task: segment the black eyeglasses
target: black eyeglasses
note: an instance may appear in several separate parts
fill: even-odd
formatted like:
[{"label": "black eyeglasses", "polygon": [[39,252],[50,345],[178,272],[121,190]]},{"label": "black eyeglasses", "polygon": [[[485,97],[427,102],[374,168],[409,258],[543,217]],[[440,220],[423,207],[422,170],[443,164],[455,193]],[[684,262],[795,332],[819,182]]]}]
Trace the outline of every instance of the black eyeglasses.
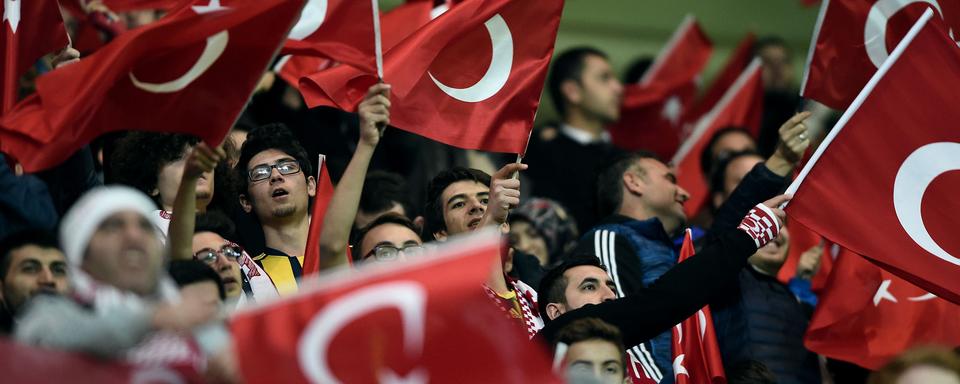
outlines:
[{"label": "black eyeglasses", "polygon": [[256,166],[248,172],[248,177],[250,182],[260,181],[269,178],[272,172],[272,169],[276,168],[281,175],[288,175],[300,172],[301,168],[299,162],[296,160],[286,159],[288,160],[282,160],[272,165],[265,164]]},{"label": "black eyeglasses", "polygon": [[401,248],[388,244],[382,244],[377,246],[365,255],[364,255],[363,260],[368,260],[372,257],[375,261],[389,261],[396,260],[400,252],[403,252],[405,256],[411,257],[415,257],[419,255],[423,252],[424,248],[421,244],[415,244],[407,245]]},{"label": "black eyeglasses", "polygon": [[218,251],[211,248],[204,248],[194,254],[194,259],[199,260],[209,265],[215,264],[217,259],[218,254],[234,261],[239,261],[239,260],[243,253],[243,249],[238,245],[234,243],[230,243],[222,246]]}]

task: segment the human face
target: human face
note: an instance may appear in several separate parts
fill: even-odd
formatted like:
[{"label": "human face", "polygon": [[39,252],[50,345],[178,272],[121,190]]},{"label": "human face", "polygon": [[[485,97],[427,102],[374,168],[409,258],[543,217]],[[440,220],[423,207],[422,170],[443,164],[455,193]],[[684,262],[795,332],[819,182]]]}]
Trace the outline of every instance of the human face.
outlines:
[{"label": "human face", "polygon": [[639,179],[644,184],[640,197],[643,206],[647,212],[660,219],[667,233],[671,233],[683,225],[686,220],[686,216],[683,209],[683,205],[690,197],[689,193],[676,184],[676,177],[672,170],[660,161],[648,158],[638,160],[638,167],[630,171],[639,171]]},{"label": "human face", "polygon": [[387,246],[396,248],[401,250],[397,256],[397,260],[405,260],[409,252],[417,247],[422,246],[421,238],[414,232],[402,225],[390,223],[386,223],[377,226],[369,230],[363,238],[360,245],[360,254],[364,257],[363,261],[380,261],[371,253],[379,246]]},{"label": "human face", "polygon": [[741,131],[735,130],[733,131],[729,131],[718,138],[711,149],[712,162],[716,162],[722,154],[727,153],[741,152],[747,150],[756,150],[756,144],[752,137]]},{"label": "human face", "polygon": [[401,204],[394,202],[393,206],[386,210],[378,212],[368,213],[358,210],[354,224],[355,228],[363,228],[381,216],[388,214],[394,214],[402,216],[406,216],[405,210]]},{"label": "human face", "polygon": [[[254,212],[262,222],[271,222],[278,219],[293,218],[304,218],[307,214],[309,198],[315,195],[315,180],[313,176],[307,176],[301,171],[293,174],[283,175],[275,168],[270,168],[271,175],[266,179],[257,181],[248,181],[248,199],[241,199],[245,212]],[[246,173],[256,167],[263,165],[274,165],[282,161],[295,160],[293,157],[277,149],[268,149],[252,157],[247,166]]]},{"label": "human face", "polygon": [[786,226],[783,226],[780,231],[778,237],[768,243],[756,251],[748,260],[749,263],[764,272],[771,275],[775,275],[785,262],[788,255],[790,234]]},{"label": "human face", "polygon": [[443,234],[449,236],[476,230],[486,209],[489,199],[489,187],[480,183],[470,180],[462,180],[450,184],[441,195],[443,206],[443,213],[446,229]]},{"label": "human face", "polygon": [[782,46],[770,45],[757,52],[762,62],[762,80],[765,88],[769,90],[788,90],[793,80],[793,66],[786,48]]},{"label": "human face", "polygon": [[[192,147],[186,146],[181,156],[178,160],[168,163],[162,166],[158,174],[157,181],[157,187],[154,196],[158,196],[163,209],[169,212],[172,212],[175,199],[181,182],[187,155]],[[202,173],[197,182],[196,192],[197,208],[203,211],[211,200],[214,192],[214,171]]]},{"label": "human face", "polygon": [[606,124],[619,120],[621,102],[623,94],[623,86],[617,78],[609,62],[603,56],[589,55],[584,58],[584,66],[579,83],[580,93],[575,100],[571,100],[586,116]]},{"label": "human face", "polygon": [[541,266],[546,265],[549,260],[549,256],[545,240],[540,234],[538,230],[528,222],[523,220],[516,220],[511,223],[510,228],[510,238],[513,248],[536,257]]},{"label": "human face", "polygon": [[759,156],[748,155],[744,156],[741,156],[735,159],[728,164],[725,174],[724,183],[724,200],[729,197],[743,179],[753,168],[758,163],[763,162],[763,158]]},{"label": "human face", "polygon": [[90,239],[81,267],[96,280],[123,290],[127,290],[140,295],[150,295],[155,291],[162,268],[162,247],[157,232],[147,218],[134,211],[121,211],[106,218],[98,227]]},{"label": "human face", "polygon": [[238,260],[227,256],[220,250],[226,245],[233,245],[233,243],[224,239],[218,234],[211,232],[200,232],[193,235],[192,252],[195,256],[202,251],[214,251],[217,256],[213,263],[209,264],[220,276],[224,286],[227,298],[238,298],[242,293],[242,272]]},{"label": "human face", "polygon": [[588,304],[599,304],[603,302],[617,299],[616,287],[613,281],[603,269],[588,264],[571,268],[564,272],[563,276],[567,282],[565,289],[565,303],[548,303],[547,314],[553,320],[566,312],[580,308]]},{"label": "human face", "polygon": [[596,378],[600,383],[619,384],[627,383],[622,351],[614,343],[600,339],[589,339],[570,344],[565,357],[568,375],[577,372],[582,372]]},{"label": "human face", "polygon": [[67,266],[64,254],[56,248],[45,248],[34,245],[26,245],[15,249],[10,252],[10,265],[6,275],[2,277],[2,299],[10,311],[15,314],[27,300],[40,293],[66,294],[67,290]]}]

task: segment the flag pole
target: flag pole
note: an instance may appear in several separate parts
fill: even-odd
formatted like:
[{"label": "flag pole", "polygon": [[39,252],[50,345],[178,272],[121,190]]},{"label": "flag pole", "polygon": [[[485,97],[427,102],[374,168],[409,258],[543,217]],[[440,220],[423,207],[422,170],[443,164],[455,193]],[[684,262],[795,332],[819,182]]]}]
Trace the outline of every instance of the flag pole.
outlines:
[{"label": "flag pole", "polygon": [[375,46],[375,52],[376,66],[378,79],[382,82],[383,80],[383,65],[382,50],[381,35],[379,11],[379,7],[378,0],[371,0],[373,15],[374,38]]}]

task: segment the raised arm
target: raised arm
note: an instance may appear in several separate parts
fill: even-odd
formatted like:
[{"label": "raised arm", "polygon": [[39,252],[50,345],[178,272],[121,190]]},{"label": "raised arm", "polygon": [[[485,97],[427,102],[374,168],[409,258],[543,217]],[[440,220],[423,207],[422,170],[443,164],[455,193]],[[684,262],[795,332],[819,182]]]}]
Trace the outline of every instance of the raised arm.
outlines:
[{"label": "raised arm", "polygon": [[360,136],[357,147],[344,173],[335,189],[324,218],[313,218],[324,220],[319,242],[320,268],[324,269],[347,264],[347,249],[351,230],[357,213],[364,182],[371,159],[381,136],[381,129],[389,123],[389,110],[390,106],[389,95],[390,85],[379,83],[370,87],[364,99],[358,107]]},{"label": "raised arm", "polygon": [[[225,152],[221,147],[213,149],[201,142],[192,149],[185,162],[183,173],[173,207],[174,211],[168,231],[168,236],[172,260],[188,260],[192,258],[192,244],[196,218],[196,188],[198,180],[206,173],[213,171],[217,164],[226,157]],[[208,182],[213,182],[212,176]]]},{"label": "raised arm", "polygon": [[[516,173],[527,168],[527,164],[511,163],[502,167],[491,177],[491,181],[488,204],[480,223],[480,227],[491,225],[501,226],[501,230],[505,233],[509,232],[508,228],[504,227],[510,210],[519,206],[520,198],[520,179],[512,177]],[[507,285],[504,276],[502,259],[493,265],[486,285],[497,294],[504,294],[511,292]]]}]

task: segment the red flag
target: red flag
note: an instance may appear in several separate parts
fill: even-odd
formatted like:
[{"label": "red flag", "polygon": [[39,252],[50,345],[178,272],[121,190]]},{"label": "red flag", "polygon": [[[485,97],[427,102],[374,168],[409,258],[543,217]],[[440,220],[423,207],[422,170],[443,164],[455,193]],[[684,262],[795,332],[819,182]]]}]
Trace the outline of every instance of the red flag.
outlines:
[{"label": "red flag", "polygon": [[142,28],[125,33],[93,55],[73,64],[53,71],[37,79],[37,93],[20,104],[0,122],[0,149],[20,161],[28,173],[56,165],[81,146],[103,133],[131,129],[147,131],[187,133],[197,135],[211,145],[219,144],[232,125],[299,12],[302,1],[262,0],[233,7],[201,6],[192,7]]},{"label": "red flag", "polygon": [[[334,188],[326,167],[325,156],[320,155],[317,179],[317,185],[316,194],[314,200],[303,265],[303,276],[305,277],[320,271],[319,262],[319,240],[328,205],[334,193]],[[347,253],[347,257],[348,261],[352,260],[348,246]]]},{"label": "red flag", "polygon": [[625,88],[620,120],[608,127],[613,145],[630,151],[643,149],[652,151],[664,159],[672,157],[679,146],[683,135],[682,128],[686,109],[693,105],[697,90],[697,79],[707,63],[712,52],[712,44],[693,17],[687,16],[664,47],[638,84],[629,85]]},{"label": "red flag", "polygon": [[960,137],[955,126],[960,114],[952,103],[960,86],[960,50],[947,34],[939,20],[930,11],[922,17],[867,85],[831,132],[788,191],[796,191],[788,212],[803,224],[848,249],[868,258],[901,277],[948,300],[960,303],[960,279],[955,278],[960,269],[960,238],[954,232],[960,225],[960,201],[954,197],[960,188],[957,170],[960,170]]},{"label": "red flag", "polygon": [[684,121],[690,122],[694,122],[700,118],[716,105],[729,88],[731,88],[736,80],[753,60],[753,46],[756,39],[753,33],[748,33],[738,44],[727,59],[722,70],[718,74],[713,81],[710,86],[703,95],[692,108],[688,110],[684,117]]},{"label": "red flag", "polygon": [[303,9],[298,21],[292,29],[281,53],[325,57],[357,68],[369,73],[376,73],[374,24],[373,23],[374,11],[370,0],[309,0]]},{"label": "red flag", "polygon": [[788,254],[784,263],[778,272],[777,279],[783,283],[786,284],[796,276],[798,264],[802,254],[811,248],[821,243],[822,237],[788,215],[786,226],[789,232]]},{"label": "red flag", "polygon": [[0,40],[4,57],[2,72],[3,76],[2,109],[4,113],[9,112],[18,100],[19,78],[38,60],[46,54],[55,52],[67,46],[67,36],[56,1],[5,1],[3,5],[3,36]]},{"label": "red flag", "polygon": [[[673,337],[674,375],[676,384],[701,383],[726,384],[726,380],[718,344],[716,338],[709,306],[704,306],[697,314],[688,318],[673,328]],[[686,230],[678,261],[682,262],[695,254],[690,228]]]},{"label": "red flag", "polygon": [[422,258],[386,265],[372,265],[330,277],[311,287],[304,284],[297,296],[259,308],[238,313],[231,323],[241,373],[246,382],[315,383],[433,382],[522,383],[559,383],[552,374],[545,349],[529,341],[526,335],[491,303],[481,289],[492,263],[499,255],[499,234],[491,230],[442,245]]},{"label": "red flag", "polygon": [[66,382],[80,384],[117,384],[147,382],[157,382],[158,378],[164,378],[165,382],[204,383],[203,377],[196,371],[196,367],[182,364],[172,365],[137,366],[122,362],[99,359],[81,354],[33,347],[17,343],[6,338],[0,338],[0,352],[5,358],[0,360],[0,368],[5,382],[20,383],[54,384]]},{"label": "red flag", "polygon": [[804,78],[801,84],[801,95],[836,109],[846,109],[888,55],[925,9],[934,8],[947,25],[955,29],[960,26],[960,3],[953,1],[890,1],[869,0],[835,1],[822,2],[812,38]]},{"label": "red flag", "polygon": [[[384,60],[384,80],[392,85],[391,96],[392,100],[391,125],[451,145],[467,149],[520,153],[524,151],[537,107],[554,44],[563,4],[561,0],[532,2],[515,0],[468,1],[454,6],[385,53]],[[376,77],[346,66],[342,66],[301,79],[301,89],[309,106],[330,105],[352,112],[369,87],[377,81]]]},{"label": "red flag", "polygon": [[763,87],[761,81],[761,71],[759,59],[754,59],[724,95],[714,108],[697,122],[695,129],[678,150],[671,162],[677,169],[678,184],[690,193],[690,198],[683,207],[688,217],[693,217],[703,206],[709,196],[708,185],[700,167],[700,160],[703,150],[715,132],[727,126],[737,126],[746,127],[753,132],[758,132],[762,116]]},{"label": "red flag", "polygon": [[953,347],[960,345],[960,306],[937,297],[883,270],[852,252],[844,250],[837,258],[833,273],[829,278],[805,335],[804,344],[809,350],[837,359],[852,362],[870,369],[878,369],[893,357],[914,346],[937,344]]}]

